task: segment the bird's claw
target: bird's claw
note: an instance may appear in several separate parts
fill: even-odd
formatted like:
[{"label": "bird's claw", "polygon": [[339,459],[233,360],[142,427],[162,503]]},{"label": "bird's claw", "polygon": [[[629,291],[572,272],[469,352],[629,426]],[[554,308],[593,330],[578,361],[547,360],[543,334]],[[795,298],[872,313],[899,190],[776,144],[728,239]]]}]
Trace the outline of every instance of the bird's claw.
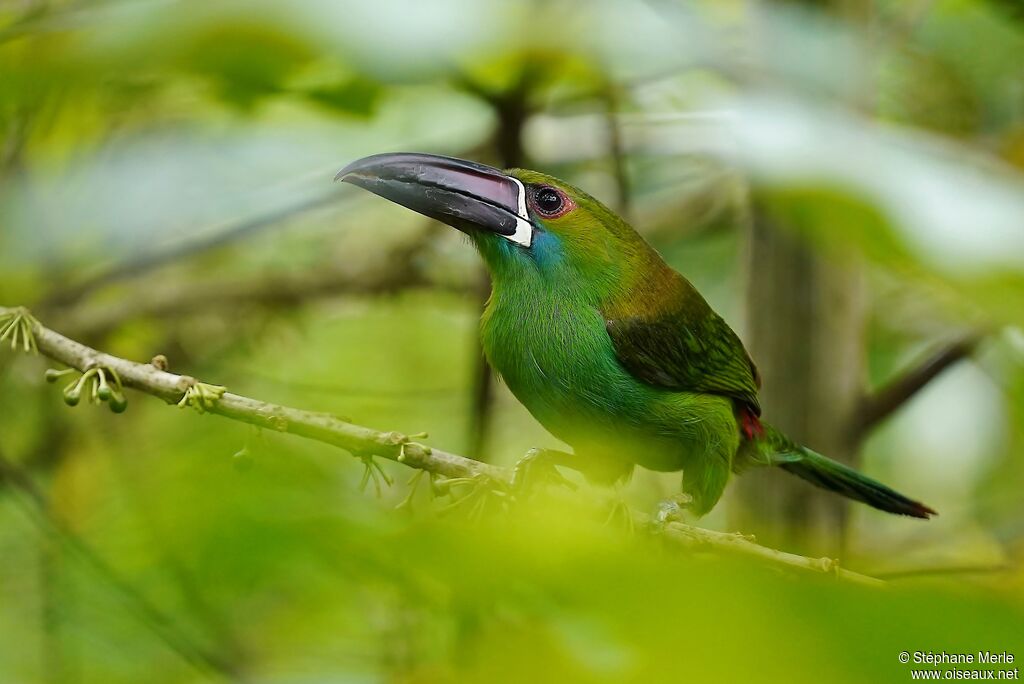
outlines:
[{"label": "bird's claw", "polygon": [[532,491],[537,485],[542,483],[566,487],[573,490],[577,489],[577,485],[564,477],[557,469],[555,463],[555,456],[557,452],[538,448],[532,448],[514,465],[511,488],[514,493],[525,495]]},{"label": "bird's claw", "polygon": [[[459,478],[451,478],[438,482],[435,490],[443,494],[449,494],[454,500],[449,504],[440,509],[440,513],[448,513],[459,509],[467,510],[467,516],[471,519],[479,519],[488,509],[490,505],[496,503],[500,506],[504,506],[508,500],[507,486],[486,474],[480,473],[471,477]],[[461,497],[456,498],[452,488],[467,486],[469,491]]]},{"label": "bird's claw", "polygon": [[661,529],[668,523],[681,521],[685,511],[693,504],[693,497],[685,493],[680,493],[660,502],[659,502],[657,511],[654,517],[654,524],[656,528]]}]

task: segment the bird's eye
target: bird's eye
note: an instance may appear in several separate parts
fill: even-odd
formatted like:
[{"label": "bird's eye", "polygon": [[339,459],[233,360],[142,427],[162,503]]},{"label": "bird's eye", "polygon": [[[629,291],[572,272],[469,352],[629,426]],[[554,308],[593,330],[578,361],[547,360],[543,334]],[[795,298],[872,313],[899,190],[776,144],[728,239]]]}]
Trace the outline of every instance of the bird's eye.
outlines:
[{"label": "bird's eye", "polygon": [[553,216],[559,213],[563,209],[565,202],[561,193],[552,187],[546,186],[542,186],[537,189],[534,194],[534,204],[540,213],[547,216]]}]

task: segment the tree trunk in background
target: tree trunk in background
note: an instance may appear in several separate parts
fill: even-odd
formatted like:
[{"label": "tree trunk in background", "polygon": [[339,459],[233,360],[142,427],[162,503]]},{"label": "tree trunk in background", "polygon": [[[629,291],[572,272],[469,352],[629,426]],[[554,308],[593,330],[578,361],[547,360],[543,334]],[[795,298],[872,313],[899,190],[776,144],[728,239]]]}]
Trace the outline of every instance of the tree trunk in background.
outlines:
[{"label": "tree trunk in background", "polygon": [[[527,105],[527,69],[517,85],[505,93],[489,96],[487,100],[494,110],[497,120],[492,140],[497,165],[504,169],[522,166],[524,157],[523,142],[523,128],[529,113]],[[477,332],[472,380],[472,390],[468,432],[468,453],[481,461],[490,462],[488,450],[494,395],[495,375],[486,360]],[[476,286],[478,311],[482,315],[491,291],[490,277],[481,264]]]},{"label": "tree trunk in background", "polygon": [[[762,401],[765,418],[798,441],[834,459],[850,464],[856,464],[856,448],[850,437],[849,420],[863,389],[865,304],[861,269],[852,257],[844,263],[833,255],[821,255],[801,237],[799,207],[789,204],[790,211],[755,199],[749,224],[747,314],[745,342],[763,377]],[[735,529],[754,534],[761,543],[813,554],[841,555],[847,512],[847,501],[833,493],[825,492],[778,469],[752,470],[738,478],[729,520]]]}]

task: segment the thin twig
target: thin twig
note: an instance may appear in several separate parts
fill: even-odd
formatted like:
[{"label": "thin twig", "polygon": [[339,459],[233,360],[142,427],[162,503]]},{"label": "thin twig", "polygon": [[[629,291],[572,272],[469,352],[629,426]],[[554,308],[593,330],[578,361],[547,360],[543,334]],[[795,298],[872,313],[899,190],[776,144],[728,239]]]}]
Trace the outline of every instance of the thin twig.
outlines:
[{"label": "thin twig", "polygon": [[908,579],[918,577],[935,577],[956,575],[994,574],[1011,572],[1015,570],[1014,565],[1004,564],[923,567],[881,572],[876,573],[875,576],[887,580],[893,580]]},{"label": "thin twig", "polygon": [[[523,128],[531,112],[530,103],[530,85],[538,67],[531,59],[520,67],[519,75],[512,87],[502,91],[490,91],[464,76],[460,80],[461,86],[484,100],[492,109],[496,117],[496,124],[491,141],[500,166],[504,168],[520,167],[524,164]],[[490,434],[494,400],[495,384],[494,374],[486,360],[478,335],[474,347],[473,385],[469,419],[468,446],[471,452],[484,456]],[[481,271],[478,276],[477,289],[478,310],[482,312],[488,300],[491,289],[489,276]]]},{"label": "thin twig", "polygon": [[386,295],[429,285],[433,288],[461,292],[468,292],[468,287],[452,283],[432,281],[420,264],[419,254],[423,248],[423,239],[395,248],[382,267],[362,270],[335,268],[314,274],[302,274],[227,280],[195,280],[186,279],[156,288],[141,288],[127,292],[115,301],[79,305],[55,310],[52,314],[66,321],[67,328],[79,337],[88,339],[128,321],[144,318],[164,318],[197,312],[228,309],[235,310],[248,304],[258,304],[262,306],[289,307],[305,302],[340,295]]},{"label": "thin twig", "polygon": [[972,354],[982,337],[980,333],[972,333],[941,348],[912,368],[903,373],[863,400],[856,412],[851,428],[851,433],[856,441],[860,441],[879,423],[885,420],[911,399],[915,394],[949,367]]},{"label": "thin twig", "polygon": [[45,310],[72,304],[79,301],[96,290],[116,282],[132,277],[186,257],[226,245],[260,230],[275,226],[284,220],[299,214],[337,202],[341,199],[341,194],[335,190],[322,195],[245,219],[232,224],[210,236],[186,242],[177,246],[150,251],[130,260],[116,264],[104,271],[66,288],[51,293],[41,302],[40,307]]},{"label": "thin twig", "polygon": [[[341,420],[329,414],[306,411],[274,404],[224,391],[219,399],[204,407],[206,412],[276,431],[293,434],[341,448],[360,458],[376,456],[451,479],[484,478],[504,487],[512,486],[513,469],[492,465],[424,445],[401,433],[378,431]],[[194,378],[167,372],[148,364],[140,364],[98,351],[66,337],[33,320],[32,329],[40,354],[80,371],[101,366],[116,372],[125,386],[162,399],[176,405],[190,389],[199,384]],[[827,574],[856,583],[877,586],[882,584],[880,580],[840,568],[836,561],[826,558],[808,558],[758,545],[745,535],[713,531],[673,522],[660,527],[663,537],[681,547],[694,550],[707,549],[746,556],[785,569]],[[659,529],[646,514],[631,511],[634,527]],[[0,316],[15,310],[0,306]]]},{"label": "thin twig", "polygon": [[631,197],[629,174],[619,118],[620,110],[620,93],[616,84],[609,83],[602,93],[605,104],[605,115],[608,138],[609,151],[612,163],[617,192],[616,210],[618,214],[628,221],[630,217]]},{"label": "thin twig", "polygon": [[[477,332],[473,340],[471,402],[468,420],[468,448],[470,452],[486,457],[488,443],[491,430],[491,420],[494,400],[495,382],[493,372],[486,358],[479,335]],[[482,314],[488,300],[491,289],[489,276],[481,269],[478,275],[476,286],[476,304],[478,314]]]}]

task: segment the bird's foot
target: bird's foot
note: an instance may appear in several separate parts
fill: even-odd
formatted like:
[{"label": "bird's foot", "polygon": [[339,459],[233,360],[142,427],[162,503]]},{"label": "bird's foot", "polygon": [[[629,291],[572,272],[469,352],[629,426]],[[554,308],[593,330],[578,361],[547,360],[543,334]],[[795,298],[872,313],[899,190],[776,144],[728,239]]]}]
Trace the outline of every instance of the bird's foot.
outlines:
[{"label": "bird's foot", "polygon": [[653,521],[656,528],[661,529],[668,523],[673,522],[681,522],[684,518],[684,512],[689,509],[693,502],[693,497],[685,493],[679,493],[659,503]]},{"label": "bird's foot", "polygon": [[547,484],[562,486],[575,490],[577,486],[561,474],[556,467],[557,463],[571,456],[562,452],[546,449],[532,448],[516,464],[514,468],[511,488],[514,494],[525,497],[534,491],[538,485]]},{"label": "bird's foot", "polygon": [[[494,507],[503,508],[508,500],[507,485],[483,473],[471,477],[451,478],[436,482],[434,489],[436,494],[441,495],[448,494],[454,500],[440,509],[439,513],[443,514],[459,511],[466,511],[466,516],[472,520],[477,520]],[[464,494],[457,496],[455,490],[465,490]]]}]

